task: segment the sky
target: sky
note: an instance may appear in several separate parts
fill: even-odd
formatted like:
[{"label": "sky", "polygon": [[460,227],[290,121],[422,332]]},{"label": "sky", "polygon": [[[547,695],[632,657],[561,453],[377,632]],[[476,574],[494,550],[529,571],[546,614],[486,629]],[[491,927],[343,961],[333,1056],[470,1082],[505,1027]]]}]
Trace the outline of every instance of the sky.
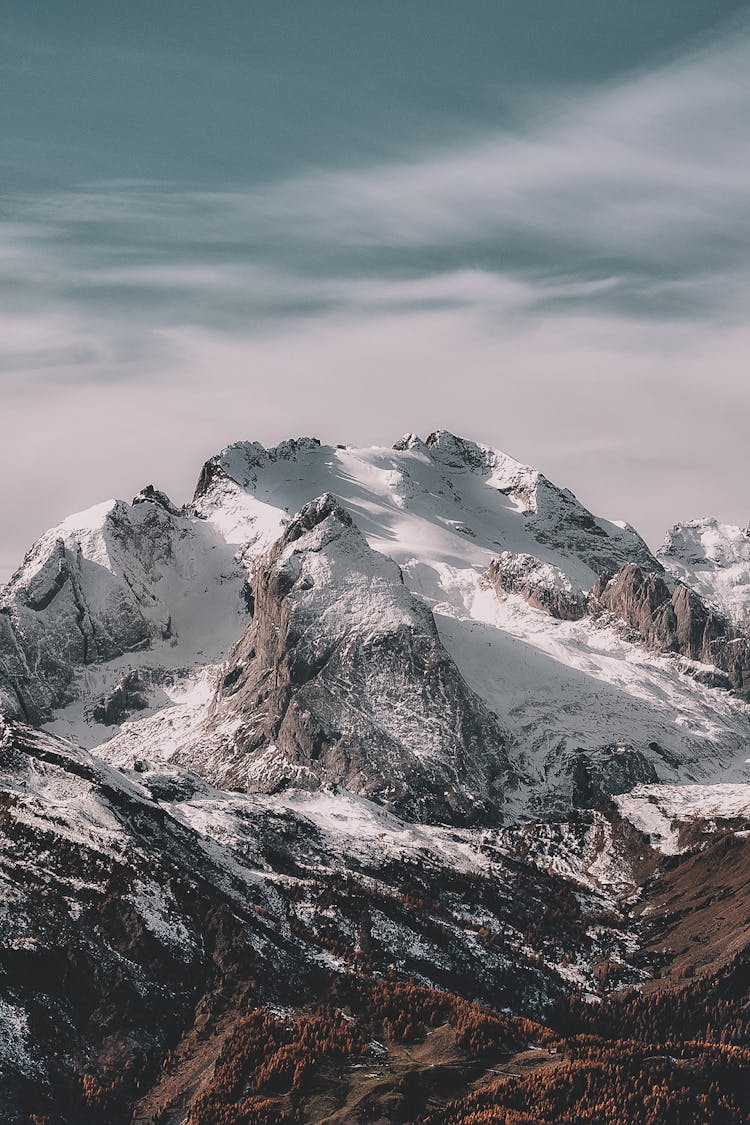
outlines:
[{"label": "sky", "polygon": [[655,547],[673,522],[708,515],[747,525],[750,397],[750,6],[718,0],[636,0],[614,5],[595,0],[315,0],[159,0],[0,0],[0,412],[0,581],[7,578],[35,537],[69,513],[113,495],[127,499],[150,481],[181,502],[189,498],[203,460],[234,439],[275,442],[301,433],[352,444],[391,444],[404,433],[444,428],[504,450],[570,488],[596,513],[632,522]]}]

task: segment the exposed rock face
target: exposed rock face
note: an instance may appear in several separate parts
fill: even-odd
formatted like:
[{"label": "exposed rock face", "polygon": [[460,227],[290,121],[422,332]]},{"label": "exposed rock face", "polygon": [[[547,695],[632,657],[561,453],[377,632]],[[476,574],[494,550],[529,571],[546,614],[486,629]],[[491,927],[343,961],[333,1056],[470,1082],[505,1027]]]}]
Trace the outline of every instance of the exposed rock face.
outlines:
[{"label": "exposed rock face", "polygon": [[735,628],[727,618],[712,608],[696,593],[678,581],[672,589],[660,574],[646,573],[636,564],[630,563],[611,579],[601,578],[592,591],[592,600],[619,617],[637,632],[649,646],[660,651],[678,653],[691,660],[716,667],[727,675],[733,687],[744,696],[750,695],[750,638]]},{"label": "exposed rock face", "polygon": [[181,510],[175,506],[165,492],[156,488],[151,484],[144,487],[133,499],[133,505],[152,502],[158,504],[171,515],[178,516],[182,514]]},{"label": "exposed rock face", "polygon": [[131,591],[102,566],[85,558],[80,545],[69,545],[60,537],[40,549],[39,556],[9,584],[0,607],[0,690],[8,702],[7,711],[37,723],[49,715],[51,708],[64,703],[77,668],[107,660],[149,643],[153,631]]},{"label": "exposed rock face", "polygon": [[441,644],[430,611],[407,591],[397,565],[370,549],[348,514],[331,495],[325,495],[305,506],[261,563],[255,580],[255,619],[233,652],[214,708],[213,725],[219,731],[228,721],[239,726],[216,758],[210,777],[225,787],[240,786],[267,792],[290,786],[309,788],[340,786],[379,801],[390,808],[421,819],[467,822],[497,818],[505,788],[514,781],[507,753],[507,739],[497,720],[468,688]]},{"label": "exposed rock face", "polygon": [[[630,525],[620,525],[595,516],[583,506],[569,489],[559,487],[539,471],[521,463],[504,453],[463,439],[443,430],[430,434],[424,443],[424,448],[453,468],[463,466],[484,477],[489,485],[515,500],[526,517],[530,534],[541,544],[548,546],[566,556],[579,559],[596,574],[611,572],[631,558],[646,569],[658,571],[662,569],[645,542]],[[419,439],[409,434],[396,448],[417,448]]]},{"label": "exposed rock face", "polygon": [[639,783],[653,784],[658,780],[654,764],[642,751],[628,745],[604,746],[597,752],[579,752],[572,756],[568,764],[573,782],[572,799],[576,807],[596,807],[613,796],[627,792]]},{"label": "exposed rock face", "polygon": [[661,575],[644,572],[635,562],[625,565],[613,578],[602,577],[593,587],[592,598],[618,616],[639,633],[642,639],[653,647],[670,651],[674,649],[676,621],[672,604],[672,591]]},{"label": "exposed rock face", "polygon": [[738,626],[746,629],[750,628],[750,528],[719,523],[715,518],[705,518],[675,525],[671,528],[657,554],[667,571],[699,593],[705,600],[718,608]]},{"label": "exposed rock face", "polygon": [[[197,623],[206,628],[209,598],[226,619],[227,643],[239,635],[242,610],[240,599],[244,575],[229,550],[202,521],[183,518],[163,493],[149,487],[136,497],[134,505],[112,500],[71,517],[39,539],[0,595],[0,707],[5,713],[36,724],[49,719],[53,710],[68,703],[77,691],[76,681],[82,670],[178,637],[184,643],[186,663]],[[197,637],[197,648],[205,649],[207,637]]]},{"label": "exposed rock face", "polygon": [[575,586],[560,569],[527,554],[515,554],[504,551],[491,565],[483,581],[498,593],[518,593],[531,605],[561,620],[578,620],[585,616],[587,609],[587,601],[585,593]]},{"label": "exposed rock face", "polygon": [[127,674],[112,690],[101,697],[94,706],[92,716],[96,722],[106,725],[115,725],[120,723],[134,712],[145,709],[148,705],[147,692],[147,685],[141,673],[135,671]]}]

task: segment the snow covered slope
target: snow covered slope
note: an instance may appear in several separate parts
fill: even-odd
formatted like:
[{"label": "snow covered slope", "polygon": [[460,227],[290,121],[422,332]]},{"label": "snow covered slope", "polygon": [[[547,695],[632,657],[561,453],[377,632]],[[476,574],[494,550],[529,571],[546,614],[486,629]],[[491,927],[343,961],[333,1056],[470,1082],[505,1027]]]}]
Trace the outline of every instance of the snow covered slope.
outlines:
[{"label": "snow covered slope", "polygon": [[[82,718],[97,728],[97,706],[136,669],[141,669],[140,687],[148,696],[149,686],[168,680],[167,672],[222,659],[229,645],[241,633],[246,612],[244,575],[231,550],[209,524],[182,516],[162,493],[148,487],[130,504],[112,499],[71,517],[45,534],[33,547],[0,595],[0,700],[6,712],[36,722],[72,703],[71,733],[80,733]],[[136,691],[130,691],[131,710],[147,703]],[[121,691],[123,716],[128,710],[127,690]],[[113,714],[111,705],[98,711],[105,720]],[[101,728],[96,742],[108,733]]]},{"label": "snow covered slope", "polygon": [[330,491],[342,501],[372,546],[394,558],[402,567],[433,569],[439,586],[440,568],[455,562],[484,569],[499,551],[527,552],[557,566],[578,585],[589,589],[598,573],[613,572],[627,561],[639,561],[645,568],[661,568],[634,529],[592,516],[569,491],[553,485],[544,475],[499,452],[439,430],[423,441],[411,434],[391,447],[363,449],[323,446],[316,439],[303,438],[266,450],[257,443],[236,443],[205,463],[198,484],[192,509],[250,556],[264,552],[279,535],[285,520],[316,496]]},{"label": "snow covered slope", "polygon": [[244,787],[267,792],[285,788],[345,787],[419,820],[492,822],[503,805],[505,790],[518,787],[506,750],[508,739],[496,718],[468,688],[441,644],[430,610],[407,589],[396,563],[370,548],[348,514],[329,493],[304,506],[258,566],[254,585],[256,613],[244,639],[231,651],[206,731],[217,735],[210,753],[204,739],[175,758],[226,788]]},{"label": "snow covered slope", "polygon": [[707,601],[717,606],[738,625],[747,628],[750,624],[750,529],[720,523],[711,517],[675,525],[668,533],[657,554],[666,569],[695,590]]},{"label": "snow covered slope", "polygon": [[[739,826],[740,833],[747,835],[750,828],[750,785],[725,783],[710,785],[641,785],[615,799],[619,812],[645,835],[651,844],[665,854],[674,855],[695,842],[695,826],[697,821],[703,830]],[[685,841],[681,841],[681,835],[687,827],[692,830]]]},{"label": "snow covered slope", "polygon": [[[6,710],[33,719],[122,765],[156,757],[197,764],[203,754],[207,776],[233,784],[292,783],[301,765],[326,783],[354,783],[351,764],[330,772],[278,743],[286,702],[271,719],[263,700],[239,703],[236,685],[259,667],[257,655],[225,660],[246,627],[268,553],[277,550],[296,513],[317,496],[333,494],[371,549],[398,564],[405,586],[397,599],[392,585],[388,612],[404,602],[413,618],[423,606],[437,625],[436,648],[503,732],[504,756],[521,783],[511,796],[518,815],[595,802],[640,783],[716,780],[743,776],[750,729],[746,705],[709,685],[711,671],[673,654],[648,652],[639,638],[608,615],[588,616],[589,592],[599,577],[636,562],[644,574],[658,575],[663,567],[632,528],[591,515],[570,492],[504,454],[440,430],[423,441],[411,434],[391,447],[356,449],[300,438],[267,450],[255,442],[236,443],[209,460],[202,470],[193,503],[179,513],[160,492],[147,488],[132,505],[114,501],[72,518],[39,540],[3,594],[0,615],[0,685]],[[312,634],[326,636],[338,587],[345,593],[352,560],[342,537],[326,546],[326,597],[317,598],[312,562],[306,599]],[[415,714],[406,683],[393,678],[372,687],[359,742],[390,737],[393,713]],[[342,601],[359,630],[384,612],[373,580],[359,572],[356,604]],[[355,707],[365,703],[365,682],[349,681],[346,692]],[[475,800],[487,782],[467,777],[464,797]],[[328,715],[328,746],[339,745],[341,731]],[[439,699],[424,697],[425,716],[439,709]],[[266,659],[263,676],[280,667],[275,657]],[[294,693],[301,706],[303,684]]]}]

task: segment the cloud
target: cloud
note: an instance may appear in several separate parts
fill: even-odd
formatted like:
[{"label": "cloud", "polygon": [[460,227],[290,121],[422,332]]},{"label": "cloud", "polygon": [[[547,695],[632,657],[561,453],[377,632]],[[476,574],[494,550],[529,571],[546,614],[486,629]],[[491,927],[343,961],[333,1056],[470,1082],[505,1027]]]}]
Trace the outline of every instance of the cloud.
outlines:
[{"label": "cloud", "polygon": [[[745,124],[750,116],[750,37],[745,29],[689,58],[576,99],[567,94],[528,121],[523,132],[489,134],[462,147],[423,153],[411,160],[341,171],[322,171],[247,189],[200,190],[173,183],[114,182],[35,200],[23,207],[17,230],[27,230],[27,282],[55,299],[88,305],[151,303],[169,306],[173,319],[194,319],[193,297],[204,300],[206,323],[251,315],[284,317],[309,307],[338,309],[354,281],[414,281],[437,275],[458,279],[477,271],[527,285],[527,310],[542,314],[550,303],[588,312],[589,302],[626,317],[733,316],[742,311],[748,282],[750,161]],[[0,255],[15,272],[19,263]]]},{"label": "cloud", "polygon": [[[750,149],[747,144],[747,123],[750,115],[750,39],[746,32],[654,74],[635,77],[591,100],[571,102],[521,134],[492,136],[458,150],[400,164],[341,174],[320,173],[283,186],[267,203],[269,219],[303,240],[310,237],[355,251],[390,251],[396,259],[417,261],[420,251],[442,249],[444,253],[495,261],[499,272],[545,279],[556,272],[574,272],[591,277],[617,277],[620,285],[640,283],[651,297],[656,284],[677,286],[692,314],[688,283],[701,293],[709,310],[717,311],[711,291],[717,275],[740,273],[746,283],[750,220],[746,204],[750,187]],[[722,302],[732,305],[732,294],[722,293]],[[258,200],[247,200],[250,214]]]},{"label": "cloud", "polygon": [[247,436],[271,442],[298,430],[316,430],[328,440],[392,441],[404,430],[446,425],[499,445],[557,475],[603,513],[633,520],[654,540],[673,519],[713,510],[725,519],[746,520],[746,429],[750,397],[745,372],[750,333],[744,326],[750,282],[750,156],[745,135],[750,112],[750,40],[745,31],[684,60],[537,111],[521,133],[500,132],[403,161],[346,170],[324,170],[261,186],[202,190],[180,183],[120,182],[84,185],[77,191],[7,201],[10,216],[0,233],[0,357],[7,463],[15,468],[0,483],[5,530],[1,568],[18,559],[29,538],[69,510],[111,493],[128,496],[149,478],[185,497],[201,459],[232,438]]}]

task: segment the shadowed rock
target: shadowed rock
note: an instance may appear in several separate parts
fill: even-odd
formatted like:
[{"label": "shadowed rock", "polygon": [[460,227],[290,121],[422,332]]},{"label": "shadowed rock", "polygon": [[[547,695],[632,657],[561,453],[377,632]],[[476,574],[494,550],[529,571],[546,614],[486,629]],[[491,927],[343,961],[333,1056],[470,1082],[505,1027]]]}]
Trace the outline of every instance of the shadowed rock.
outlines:
[{"label": "shadowed rock", "polygon": [[611,579],[599,579],[592,591],[592,604],[607,609],[627,623],[653,649],[664,652],[674,652],[705,665],[714,666],[726,675],[735,691],[746,697],[750,694],[750,638],[734,626],[726,617],[706,603],[699,595],[678,581],[672,589],[661,575],[644,572],[638,565],[631,563],[624,567]]},{"label": "shadowed rock", "polygon": [[237,728],[214,759],[211,777],[223,784],[268,792],[287,787],[312,788],[342,786],[410,816],[426,819],[466,822],[497,819],[505,788],[515,783],[506,750],[507,737],[493,715],[467,686],[442,646],[430,611],[406,589],[398,566],[370,548],[347,513],[329,493],[305,505],[261,563],[255,579],[255,621],[232,652],[211,720],[217,732],[228,723]]},{"label": "shadowed rock", "polygon": [[543,562],[531,555],[504,552],[490,565],[483,582],[493,588],[499,597],[505,593],[518,593],[532,606],[539,609],[560,620],[579,620],[587,613],[587,602],[583,591],[576,587],[559,568]]}]

